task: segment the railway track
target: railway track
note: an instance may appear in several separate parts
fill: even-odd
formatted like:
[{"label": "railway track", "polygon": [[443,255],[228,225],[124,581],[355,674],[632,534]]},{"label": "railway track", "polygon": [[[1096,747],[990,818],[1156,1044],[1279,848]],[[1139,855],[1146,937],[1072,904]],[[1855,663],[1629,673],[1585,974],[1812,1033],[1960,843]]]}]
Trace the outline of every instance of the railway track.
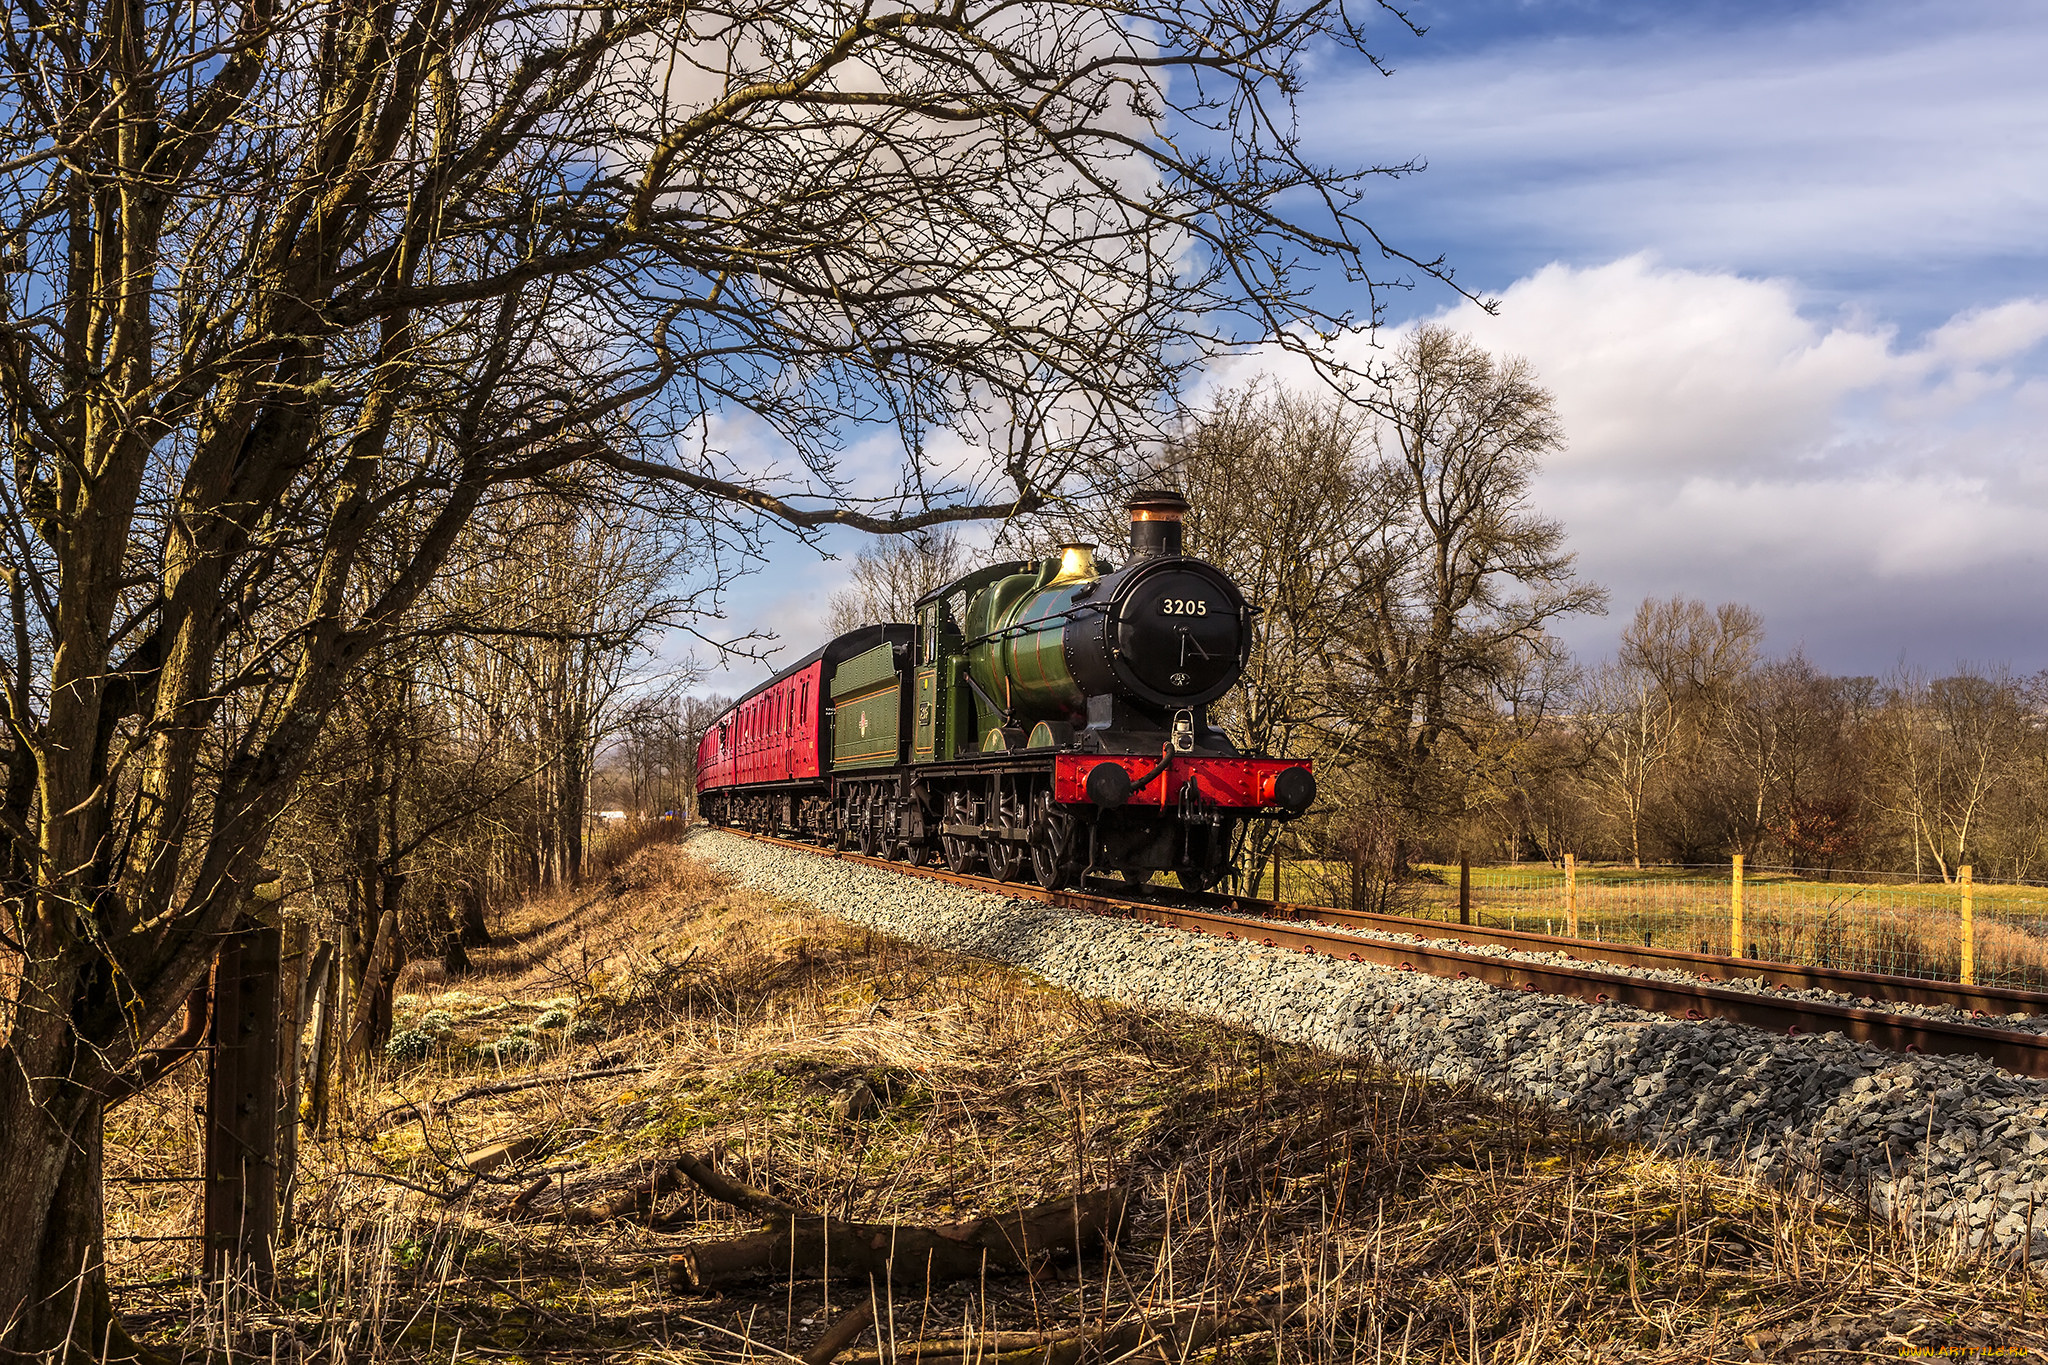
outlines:
[{"label": "railway track", "polygon": [[[1564,938],[1502,929],[1206,894],[1176,893],[1176,904],[1157,897],[1115,896],[1087,890],[1056,890],[901,863],[725,826],[725,833],[983,892],[1043,902],[1207,936],[1454,978],[1476,979],[1496,987],[1623,1005],[1686,1019],[1717,1018],[1786,1034],[1832,1032],[1896,1052],[1980,1056],[2016,1074],[2048,1078],[2048,1034],[1902,1013],[1882,1008],[1883,1003],[1953,1008],[1973,1014],[2048,1013],[2048,993],[1956,984]],[[1715,981],[1758,979],[1779,990],[1819,990],[1882,1003],[1871,1007],[1715,985]],[[1686,971],[1701,979],[1691,983],[1629,975],[1602,966]],[[1563,963],[1491,955],[1471,950],[1483,946],[1572,957]],[[1345,928],[1425,936],[1437,942],[1422,944],[1364,937]]]}]

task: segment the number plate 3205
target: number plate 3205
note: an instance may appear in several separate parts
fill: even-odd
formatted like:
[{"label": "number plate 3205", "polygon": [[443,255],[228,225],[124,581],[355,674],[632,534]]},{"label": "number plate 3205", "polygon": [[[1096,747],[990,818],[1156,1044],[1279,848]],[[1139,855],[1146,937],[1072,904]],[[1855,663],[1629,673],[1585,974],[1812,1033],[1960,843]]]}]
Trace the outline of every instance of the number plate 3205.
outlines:
[{"label": "number plate 3205", "polygon": [[1170,597],[1162,599],[1161,615],[1203,616],[1208,613],[1208,602],[1204,599],[1183,599]]}]

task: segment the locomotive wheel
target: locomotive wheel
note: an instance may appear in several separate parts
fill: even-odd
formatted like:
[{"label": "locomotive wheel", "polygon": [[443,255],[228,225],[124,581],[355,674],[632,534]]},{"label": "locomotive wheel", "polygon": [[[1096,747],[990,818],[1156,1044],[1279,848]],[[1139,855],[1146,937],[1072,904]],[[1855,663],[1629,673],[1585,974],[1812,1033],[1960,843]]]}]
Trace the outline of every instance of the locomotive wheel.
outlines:
[{"label": "locomotive wheel", "polygon": [[859,852],[865,856],[873,857],[878,855],[881,847],[881,840],[879,831],[872,820],[864,818],[859,829]]},{"label": "locomotive wheel", "polygon": [[1126,883],[1136,887],[1146,886],[1153,880],[1154,870],[1150,869],[1140,869],[1127,867],[1120,870],[1121,876]]},{"label": "locomotive wheel", "polygon": [[1048,842],[1034,841],[1030,849],[1030,857],[1034,878],[1043,889],[1055,890],[1068,882],[1068,869],[1063,866],[1057,850]]},{"label": "locomotive wheel", "polygon": [[[939,842],[941,853],[949,870],[960,875],[968,874],[980,860],[980,848],[974,839],[961,835],[941,834]],[[971,802],[960,793],[948,796],[942,823],[974,823],[978,817]]]},{"label": "locomotive wheel", "polygon": [[1034,804],[1034,818],[1031,826],[1030,857],[1034,878],[1043,889],[1052,890],[1072,884],[1076,871],[1072,856],[1076,835],[1072,819],[1054,806],[1049,792],[1041,792]]},{"label": "locomotive wheel", "polygon": [[931,849],[924,843],[908,843],[903,846],[903,859],[910,867],[919,868],[927,866],[931,860]]},{"label": "locomotive wheel", "polygon": [[1020,872],[1023,859],[1022,854],[1013,846],[999,839],[991,839],[986,842],[985,851],[990,876],[996,880],[1006,882],[1015,880]]},{"label": "locomotive wheel", "polygon": [[1195,869],[1180,869],[1176,873],[1180,886],[1187,891],[1199,893],[1209,891],[1221,882],[1225,874],[1222,870],[1215,871]]}]

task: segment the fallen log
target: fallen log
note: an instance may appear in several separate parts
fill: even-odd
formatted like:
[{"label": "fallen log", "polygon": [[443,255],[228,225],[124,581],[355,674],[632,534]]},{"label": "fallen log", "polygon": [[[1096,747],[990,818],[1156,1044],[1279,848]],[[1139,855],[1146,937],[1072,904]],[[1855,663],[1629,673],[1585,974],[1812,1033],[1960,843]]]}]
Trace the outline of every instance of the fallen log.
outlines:
[{"label": "fallen log", "polygon": [[797,1277],[830,1272],[850,1278],[887,1277],[905,1284],[979,1277],[982,1273],[1028,1273],[1054,1254],[1077,1254],[1089,1247],[1113,1242],[1121,1226],[1128,1193],[1119,1187],[1086,1192],[1017,1212],[942,1226],[852,1222],[796,1212],[755,1191],[747,1191],[775,1206],[768,1228],[758,1233],[693,1246],[670,1260],[672,1284],[691,1291],[762,1273],[779,1271]]},{"label": "fallen log", "polygon": [[675,1165],[703,1190],[718,1200],[764,1216],[777,1217],[797,1216],[800,1211],[766,1193],[725,1176],[706,1161],[684,1154],[675,1158]]},{"label": "fallen log", "polygon": [[549,1187],[552,1182],[548,1176],[541,1176],[532,1180],[519,1191],[507,1206],[507,1217],[516,1216],[525,1210],[529,1204]]},{"label": "fallen log", "polygon": [[685,1175],[678,1166],[672,1163],[657,1170],[643,1183],[582,1205],[572,1205],[560,1212],[561,1221],[573,1226],[586,1226],[627,1217],[643,1219],[649,1216],[659,1199],[684,1184]]},{"label": "fallen log", "polygon": [[803,1365],[829,1365],[874,1321],[875,1311],[874,1298],[865,1299],[831,1326],[801,1357]]},{"label": "fallen log", "polygon": [[544,1148],[549,1136],[543,1133],[527,1133],[470,1151],[459,1158],[458,1166],[474,1175],[485,1175],[501,1166],[520,1161]]}]

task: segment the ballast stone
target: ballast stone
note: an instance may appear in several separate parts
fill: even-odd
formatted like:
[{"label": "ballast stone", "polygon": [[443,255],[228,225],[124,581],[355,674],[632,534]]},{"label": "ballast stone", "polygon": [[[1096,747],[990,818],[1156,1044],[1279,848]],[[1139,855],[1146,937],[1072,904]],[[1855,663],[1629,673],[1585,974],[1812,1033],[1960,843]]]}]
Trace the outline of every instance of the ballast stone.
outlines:
[{"label": "ballast stone", "polygon": [[[2028,1236],[2027,1210],[2048,1190],[2048,1083],[2009,1075],[1981,1058],[1894,1055],[1830,1033],[1781,1037],[1723,1021],[1678,1021],[1624,1007],[1496,990],[1478,981],[1440,978],[1201,937],[948,886],[714,831],[697,831],[686,849],[750,885],[890,935],[1020,967],[1079,994],[1226,1020],[1282,1041],[1375,1058],[1402,1071],[1542,1101],[1586,1122],[1605,1123],[1671,1150],[1748,1163],[1766,1176],[1813,1173],[1844,1198],[1865,1199],[1880,1216],[1914,1214],[1950,1228],[1969,1246],[2016,1246]],[[2048,1257],[2048,1210],[2032,1231],[2031,1255]]]}]

